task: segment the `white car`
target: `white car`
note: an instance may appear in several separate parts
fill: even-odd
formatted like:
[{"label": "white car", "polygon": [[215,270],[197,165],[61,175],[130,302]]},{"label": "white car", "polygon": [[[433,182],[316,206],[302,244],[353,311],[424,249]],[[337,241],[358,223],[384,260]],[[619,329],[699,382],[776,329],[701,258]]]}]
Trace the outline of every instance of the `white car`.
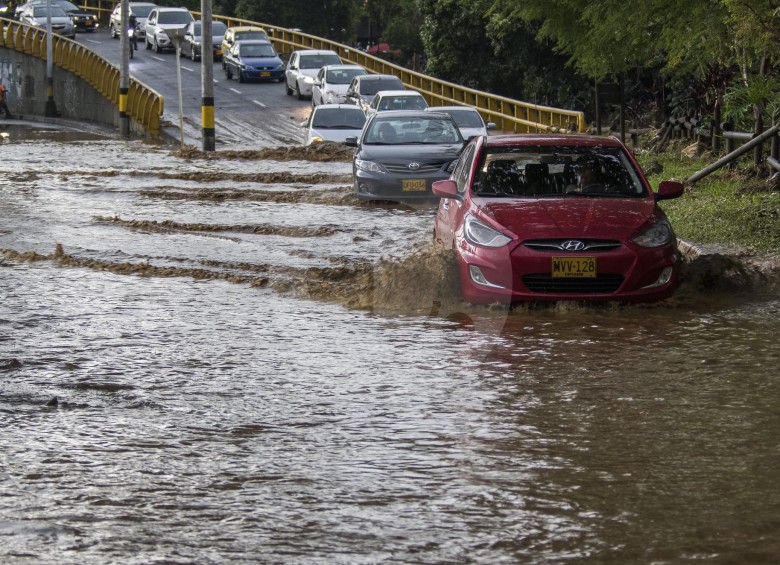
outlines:
[{"label": "white car", "polygon": [[145,27],[145,45],[146,49],[154,49],[155,52],[160,53],[164,49],[175,49],[172,39],[176,33],[180,33],[183,37],[186,26],[195,19],[190,11],[182,7],[177,8],[171,7],[158,7],[151,10],[147,19]]},{"label": "white car", "polygon": [[[132,14],[136,16],[137,27],[136,32],[136,37],[140,39],[145,36],[145,27],[148,16],[153,9],[159,7],[155,4],[150,2],[128,2],[128,15]],[[112,38],[117,38],[120,36],[121,24],[121,3],[118,3],[111,14],[109,24],[109,33]]]},{"label": "white car", "polygon": [[359,136],[366,121],[365,113],[358,107],[352,104],[320,104],[313,108],[309,118],[304,125],[307,129],[304,145],[325,141],[342,142],[349,136]]},{"label": "white car", "polygon": [[326,65],[320,69],[312,86],[312,106],[316,106],[322,104],[337,104],[347,102],[346,93],[350,83],[353,77],[367,74],[367,70],[363,67],[359,65]]},{"label": "white car", "polygon": [[442,112],[449,114],[457,124],[465,141],[479,135],[484,136],[488,136],[488,130],[495,129],[495,123],[491,122],[485,122],[480,114],[475,108],[468,106],[437,106],[428,108],[429,111]]},{"label": "white car", "polygon": [[295,92],[299,100],[312,96],[312,87],[319,71],[323,66],[343,63],[335,51],[329,50],[298,50],[292,52],[285,73],[286,94],[291,95]]},{"label": "white car", "polygon": [[408,89],[403,90],[389,90],[377,92],[366,110],[366,115],[369,116],[377,112],[392,110],[422,110],[427,109],[428,105],[424,97],[419,92]]}]

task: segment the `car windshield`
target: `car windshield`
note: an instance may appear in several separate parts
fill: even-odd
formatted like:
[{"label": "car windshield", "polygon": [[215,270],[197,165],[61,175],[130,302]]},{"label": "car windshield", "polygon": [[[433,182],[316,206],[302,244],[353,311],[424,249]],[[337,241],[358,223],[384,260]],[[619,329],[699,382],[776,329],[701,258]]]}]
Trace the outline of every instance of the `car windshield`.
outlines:
[{"label": "car windshield", "polygon": [[130,12],[138,17],[144,18],[148,17],[148,16],[151,11],[155,6],[151,5],[147,6],[141,5],[130,5]]},{"label": "car windshield", "polygon": [[450,115],[455,121],[458,126],[462,128],[480,128],[484,127],[484,123],[478,112],[469,110],[447,110],[446,113]]},{"label": "car windshield", "polygon": [[172,11],[168,12],[159,12],[158,23],[163,24],[183,24],[188,23],[192,21],[192,16],[189,12],[181,11]]},{"label": "car windshield", "polygon": [[327,71],[326,80],[329,84],[349,84],[353,77],[366,74],[366,71],[362,69],[332,69]]},{"label": "car windshield", "polygon": [[[212,21],[212,37],[217,35],[222,36],[227,26],[222,22],[216,21]],[[197,22],[193,24],[193,35],[199,37],[203,34],[201,30],[202,26],[202,22]]]},{"label": "car windshield", "polygon": [[396,96],[386,96],[377,104],[378,110],[411,110],[424,109],[428,106],[425,100],[422,96],[411,96],[400,95]]},{"label": "car windshield", "polygon": [[619,148],[563,146],[519,146],[515,147],[493,147],[486,152],[481,161],[473,183],[473,191],[479,196],[507,197],[638,197],[646,194],[643,182],[628,156]]},{"label": "car windshield", "polygon": [[[368,144],[447,144],[462,143],[463,139],[455,123],[449,119],[430,117],[411,116],[407,117],[378,118],[372,121],[365,134],[364,142]],[[383,116],[382,112],[376,116]]]},{"label": "car windshield", "polygon": [[270,44],[241,44],[239,47],[239,55],[243,57],[272,57],[276,56],[276,52]]},{"label": "car windshield", "polygon": [[300,63],[299,67],[302,69],[319,69],[325,65],[336,64],[340,64],[341,62],[337,54],[320,54],[318,55],[302,55],[300,58]]},{"label": "car windshield", "polygon": [[33,8],[33,17],[38,18],[43,18],[47,16],[47,13],[51,13],[51,17],[68,17],[65,11],[61,7],[57,6],[52,6],[49,12],[46,6],[39,6]]},{"label": "car windshield", "polygon": [[391,79],[385,79],[361,81],[360,88],[360,93],[366,95],[373,95],[382,90],[401,90],[405,88],[402,82],[396,78],[395,80]]},{"label": "car windshield", "polygon": [[355,106],[355,109],[333,108],[318,108],[315,112],[312,121],[312,127],[316,129],[362,129],[365,123],[366,119],[364,112]]},{"label": "car windshield", "polygon": [[249,31],[239,32],[235,33],[235,40],[267,40],[268,38],[267,34],[264,31],[255,30]]}]

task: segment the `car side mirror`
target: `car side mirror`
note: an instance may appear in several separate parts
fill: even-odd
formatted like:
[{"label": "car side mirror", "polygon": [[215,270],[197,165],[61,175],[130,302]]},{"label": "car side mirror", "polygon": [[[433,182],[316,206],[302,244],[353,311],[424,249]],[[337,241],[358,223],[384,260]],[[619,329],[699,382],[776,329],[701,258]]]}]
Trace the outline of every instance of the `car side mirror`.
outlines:
[{"label": "car side mirror", "polygon": [[495,129],[496,125],[494,122],[487,122],[486,125],[486,129],[490,130]]},{"label": "car side mirror", "polygon": [[353,147],[357,147],[358,145],[358,140],[357,136],[349,136],[345,138],[344,143],[347,146]]},{"label": "car side mirror", "polygon": [[434,195],[443,198],[447,198],[461,200],[461,197],[458,193],[456,181],[447,179],[436,181],[432,184],[432,191]]},{"label": "car side mirror", "polygon": [[655,195],[657,201],[678,198],[684,194],[684,183],[677,181],[662,181],[659,185],[658,190]]}]

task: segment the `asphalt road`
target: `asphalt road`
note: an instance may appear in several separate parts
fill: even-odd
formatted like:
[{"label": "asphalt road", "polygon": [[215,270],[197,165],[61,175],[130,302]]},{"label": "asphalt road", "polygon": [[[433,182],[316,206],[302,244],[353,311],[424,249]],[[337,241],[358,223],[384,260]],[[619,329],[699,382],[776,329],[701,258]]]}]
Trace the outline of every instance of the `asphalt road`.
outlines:
[{"label": "asphalt road", "polygon": [[[273,82],[239,83],[235,78],[227,81],[220,62],[213,62],[216,138],[217,148],[251,148],[284,145],[298,145],[303,143],[304,131],[300,125],[310,114],[310,100],[300,101],[295,97],[286,95],[283,83]],[[131,77],[144,83],[164,96],[163,118],[168,134],[180,139],[179,126],[183,121],[184,143],[198,147],[202,145],[201,101],[202,97],[201,62],[194,62],[187,58],[180,58],[182,91],[182,107],[180,112],[176,64],[177,57],[174,51],[155,52],[144,48],[144,43],[140,40],[138,49],[130,61]],[[76,39],[116,66],[120,63],[120,39],[111,39],[106,28],[90,33],[79,33]]]}]

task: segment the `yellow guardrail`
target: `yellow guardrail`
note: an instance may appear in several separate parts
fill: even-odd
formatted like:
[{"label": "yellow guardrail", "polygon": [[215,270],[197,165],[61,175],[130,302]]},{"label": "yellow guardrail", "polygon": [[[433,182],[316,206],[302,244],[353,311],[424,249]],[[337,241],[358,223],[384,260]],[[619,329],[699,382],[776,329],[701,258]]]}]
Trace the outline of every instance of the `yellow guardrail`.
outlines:
[{"label": "yellow guardrail", "polygon": [[[120,75],[119,69],[81,44],[55,34],[52,39],[52,48],[53,64],[70,72],[83,79],[118,108]],[[164,103],[163,96],[148,86],[130,77],[129,85],[127,114],[144,128],[150,135],[159,135]],[[35,57],[43,60],[47,59],[47,38],[46,31],[11,20],[0,18],[0,45]]]},{"label": "yellow guardrail", "polygon": [[[267,31],[276,50],[281,53],[289,53],[297,49],[329,49],[337,52],[343,61],[361,65],[371,72],[397,75],[406,86],[420,92],[431,106],[450,105],[463,105],[472,106],[480,112],[485,120],[495,122],[498,130],[506,132],[528,133],[547,132],[563,133],[570,132],[585,132],[588,126],[583,112],[561,109],[528,103],[476,90],[438,79],[413,71],[349,46],[298,31],[277,27],[272,25],[215,15],[214,19],[224,21],[228,27],[253,25],[262,27]],[[199,12],[192,12],[198,18]]]}]

